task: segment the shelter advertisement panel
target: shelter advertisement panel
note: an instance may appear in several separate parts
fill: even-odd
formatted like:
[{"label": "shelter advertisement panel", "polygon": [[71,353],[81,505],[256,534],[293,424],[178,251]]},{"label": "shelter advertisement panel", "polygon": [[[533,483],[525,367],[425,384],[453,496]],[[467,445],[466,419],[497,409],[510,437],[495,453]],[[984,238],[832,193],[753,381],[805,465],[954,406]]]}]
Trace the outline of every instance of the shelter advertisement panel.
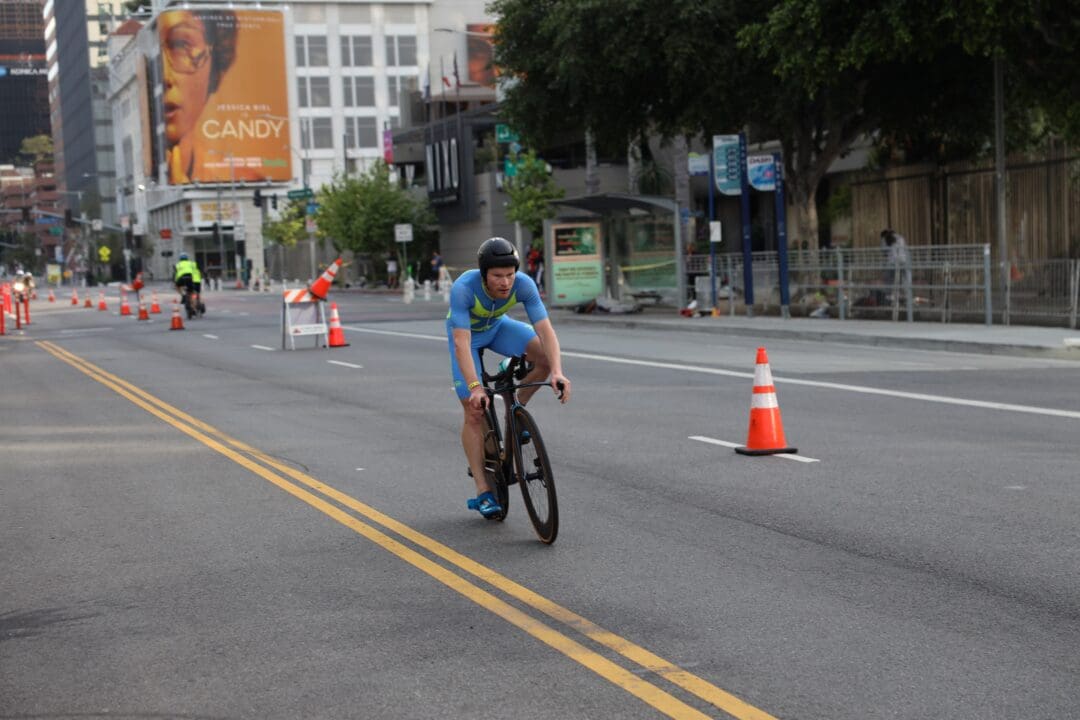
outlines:
[{"label": "shelter advertisement panel", "polygon": [[163,156],[169,184],[287,181],[292,179],[283,14],[274,10],[194,8],[164,11],[156,20],[156,34],[161,53],[161,116],[165,126]]},{"label": "shelter advertisement panel", "polygon": [[574,305],[582,303],[602,295],[604,281],[601,238],[601,225],[597,223],[565,223],[551,225],[550,241],[553,252],[548,276],[550,283],[550,297],[555,305]]}]

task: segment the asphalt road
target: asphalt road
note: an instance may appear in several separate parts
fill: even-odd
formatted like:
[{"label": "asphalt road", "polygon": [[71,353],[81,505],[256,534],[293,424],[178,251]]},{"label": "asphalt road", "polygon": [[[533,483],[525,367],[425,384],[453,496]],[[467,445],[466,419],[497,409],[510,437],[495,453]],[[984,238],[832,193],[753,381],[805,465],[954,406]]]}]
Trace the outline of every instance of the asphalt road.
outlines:
[{"label": "asphalt road", "polygon": [[1052,719],[1080,717],[1080,460],[1080,364],[1067,361],[769,340],[767,345],[788,440],[800,457],[740,457],[726,445],[745,441],[755,352],[754,338],[576,324],[557,326],[575,399],[561,407],[545,391],[531,403],[556,468],[561,514],[560,538],[551,548],[537,543],[516,495],[505,524],[486,522],[464,508],[471,489],[458,439],[460,411],[450,385],[441,303],[402,304],[396,297],[342,294],[338,300],[350,347],[282,351],[277,297],[228,292],[208,296],[209,315],[170,333],[168,311],[145,322],[39,300],[27,332],[0,339],[0,718],[636,718],[640,717]]}]

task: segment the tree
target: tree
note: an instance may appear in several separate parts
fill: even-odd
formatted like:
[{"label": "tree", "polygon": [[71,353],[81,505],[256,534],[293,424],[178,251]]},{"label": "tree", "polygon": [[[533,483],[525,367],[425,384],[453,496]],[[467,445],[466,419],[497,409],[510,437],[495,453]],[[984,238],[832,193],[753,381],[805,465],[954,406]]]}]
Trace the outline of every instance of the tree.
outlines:
[{"label": "tree", "polygon": [[[572,129],[592,131],[608,147],[655,132],[668,139],[678,135],[705,136],[747,128],[752,141],[778,140],[782,143],[789,193],[795,208],[796,231],[811,247],[817,244],[816,190],[827,169],[859,138],[874,132],[917,155],[932,149],[939,158],[969,155],[986,147],[992,125],[990,52],[1009,53],[1042,70],[1043,87],[1033,77],[1020,85],[1040,100],[1012,106],[1045,108],[1066,129],[1076,113],[1076,64],[1068,54],[1076,49],[1075,13],[1063,10],[1078,0],[943,0],[890,0],[870,5],[838,0],[594,0],[586,4],[569,0],[495,0],[492,7],[500,16],[496,39],[496,63],[516,79],[504,107],[508,120],[536,145]],[[1029,126],[1028,117],[1013,118],[1013,129]],[[1051,47],[1051,63],[1039,59]]]},{"label": "tree", "polygon": [[20,154],[30,163],[35,164],[44,160],[52,160],[54,153],[54,149],[52,137],[46,134],[41,134],[34,136],[25,138],[21,141],[20,150]]},{"label": "tree", "polygon": [[507,206],[507,217],[514,222],[519,223],[530,232],[533,238],[542,237],[544,219],[554,217],[555,211],[549,202],[563,197],[564,191],[555,185],[551,177],[549,167],[546,162],[539,158],[533,149],[518,158],[516,165],[516,174],[511,178],[507,178],[504,186],[510,200]]},{"label": "tree", "polygon": [[305,218],[307,200],[287,200],[278,219],[266,222],[262,227],[262,234],[265,240],[283,247],[295,247],[298,242],[307,237]]},{"label": "tree", "polygon": [[400,253],[399,244],[395,242],[394,225],[399,224],[412,224],[416,233],[424,234],[435,222],[435,216],[427,202],[399,186],[392,178],[388,166],[380,160],[366,174],[350,176],[339,176],[331,183],[318,191],[319,209],[316,216],[320,236],[329,238],[337,249],[368,253],[381,256],[388,252]]}]

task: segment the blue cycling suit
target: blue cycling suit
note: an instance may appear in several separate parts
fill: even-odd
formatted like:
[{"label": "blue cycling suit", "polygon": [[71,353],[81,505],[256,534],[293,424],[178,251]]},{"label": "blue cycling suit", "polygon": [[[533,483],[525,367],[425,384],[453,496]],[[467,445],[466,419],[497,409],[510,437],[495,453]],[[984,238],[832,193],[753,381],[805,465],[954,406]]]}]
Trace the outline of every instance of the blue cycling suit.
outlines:
[{"label": "blue cycling suit", "polygon": [[532,326],[548,317],[535,282],[526,274],[517,271],[509,298],[502,300],[494,299],[487,294],[479,270],[468,270],[453,283],[450,293],[450,307],[446,323],[454,388],[459,398],[463,400],[469,397],[469,392],[454,350],[453,329],[467,329],[471,331],[471,345],[476,371],[480,374],[481,368],[478,350],[488,348],[504,356],[515,356],[523,354],[528,344],[536,334],[535,330],[528,324],[506,316],[507,312],[518,303],[522,303]]}]

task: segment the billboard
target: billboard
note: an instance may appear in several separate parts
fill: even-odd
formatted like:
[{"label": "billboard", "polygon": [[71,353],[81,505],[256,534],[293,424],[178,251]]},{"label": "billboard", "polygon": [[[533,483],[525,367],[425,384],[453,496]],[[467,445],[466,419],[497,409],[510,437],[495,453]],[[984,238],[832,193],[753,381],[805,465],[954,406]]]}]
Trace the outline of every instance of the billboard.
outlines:
[{"label": "billboard", "polygon": [[283,14],[272,10],[195,8],[163,11],[156,20],[156,38],[160,51],[159,62],[160,94],[157,103],[164,129],[163,145],[156,162],[165,164],[168,184],[292,180],[287,80],[285,61]]},{"label": "billboard", "polygon": [[468,64],[468,79],[472,83],[489,87],[495,87],[496,79],[496,72],[493,62],[493,34],[496,27],[492,24],[467,24],[466,28]]}]

